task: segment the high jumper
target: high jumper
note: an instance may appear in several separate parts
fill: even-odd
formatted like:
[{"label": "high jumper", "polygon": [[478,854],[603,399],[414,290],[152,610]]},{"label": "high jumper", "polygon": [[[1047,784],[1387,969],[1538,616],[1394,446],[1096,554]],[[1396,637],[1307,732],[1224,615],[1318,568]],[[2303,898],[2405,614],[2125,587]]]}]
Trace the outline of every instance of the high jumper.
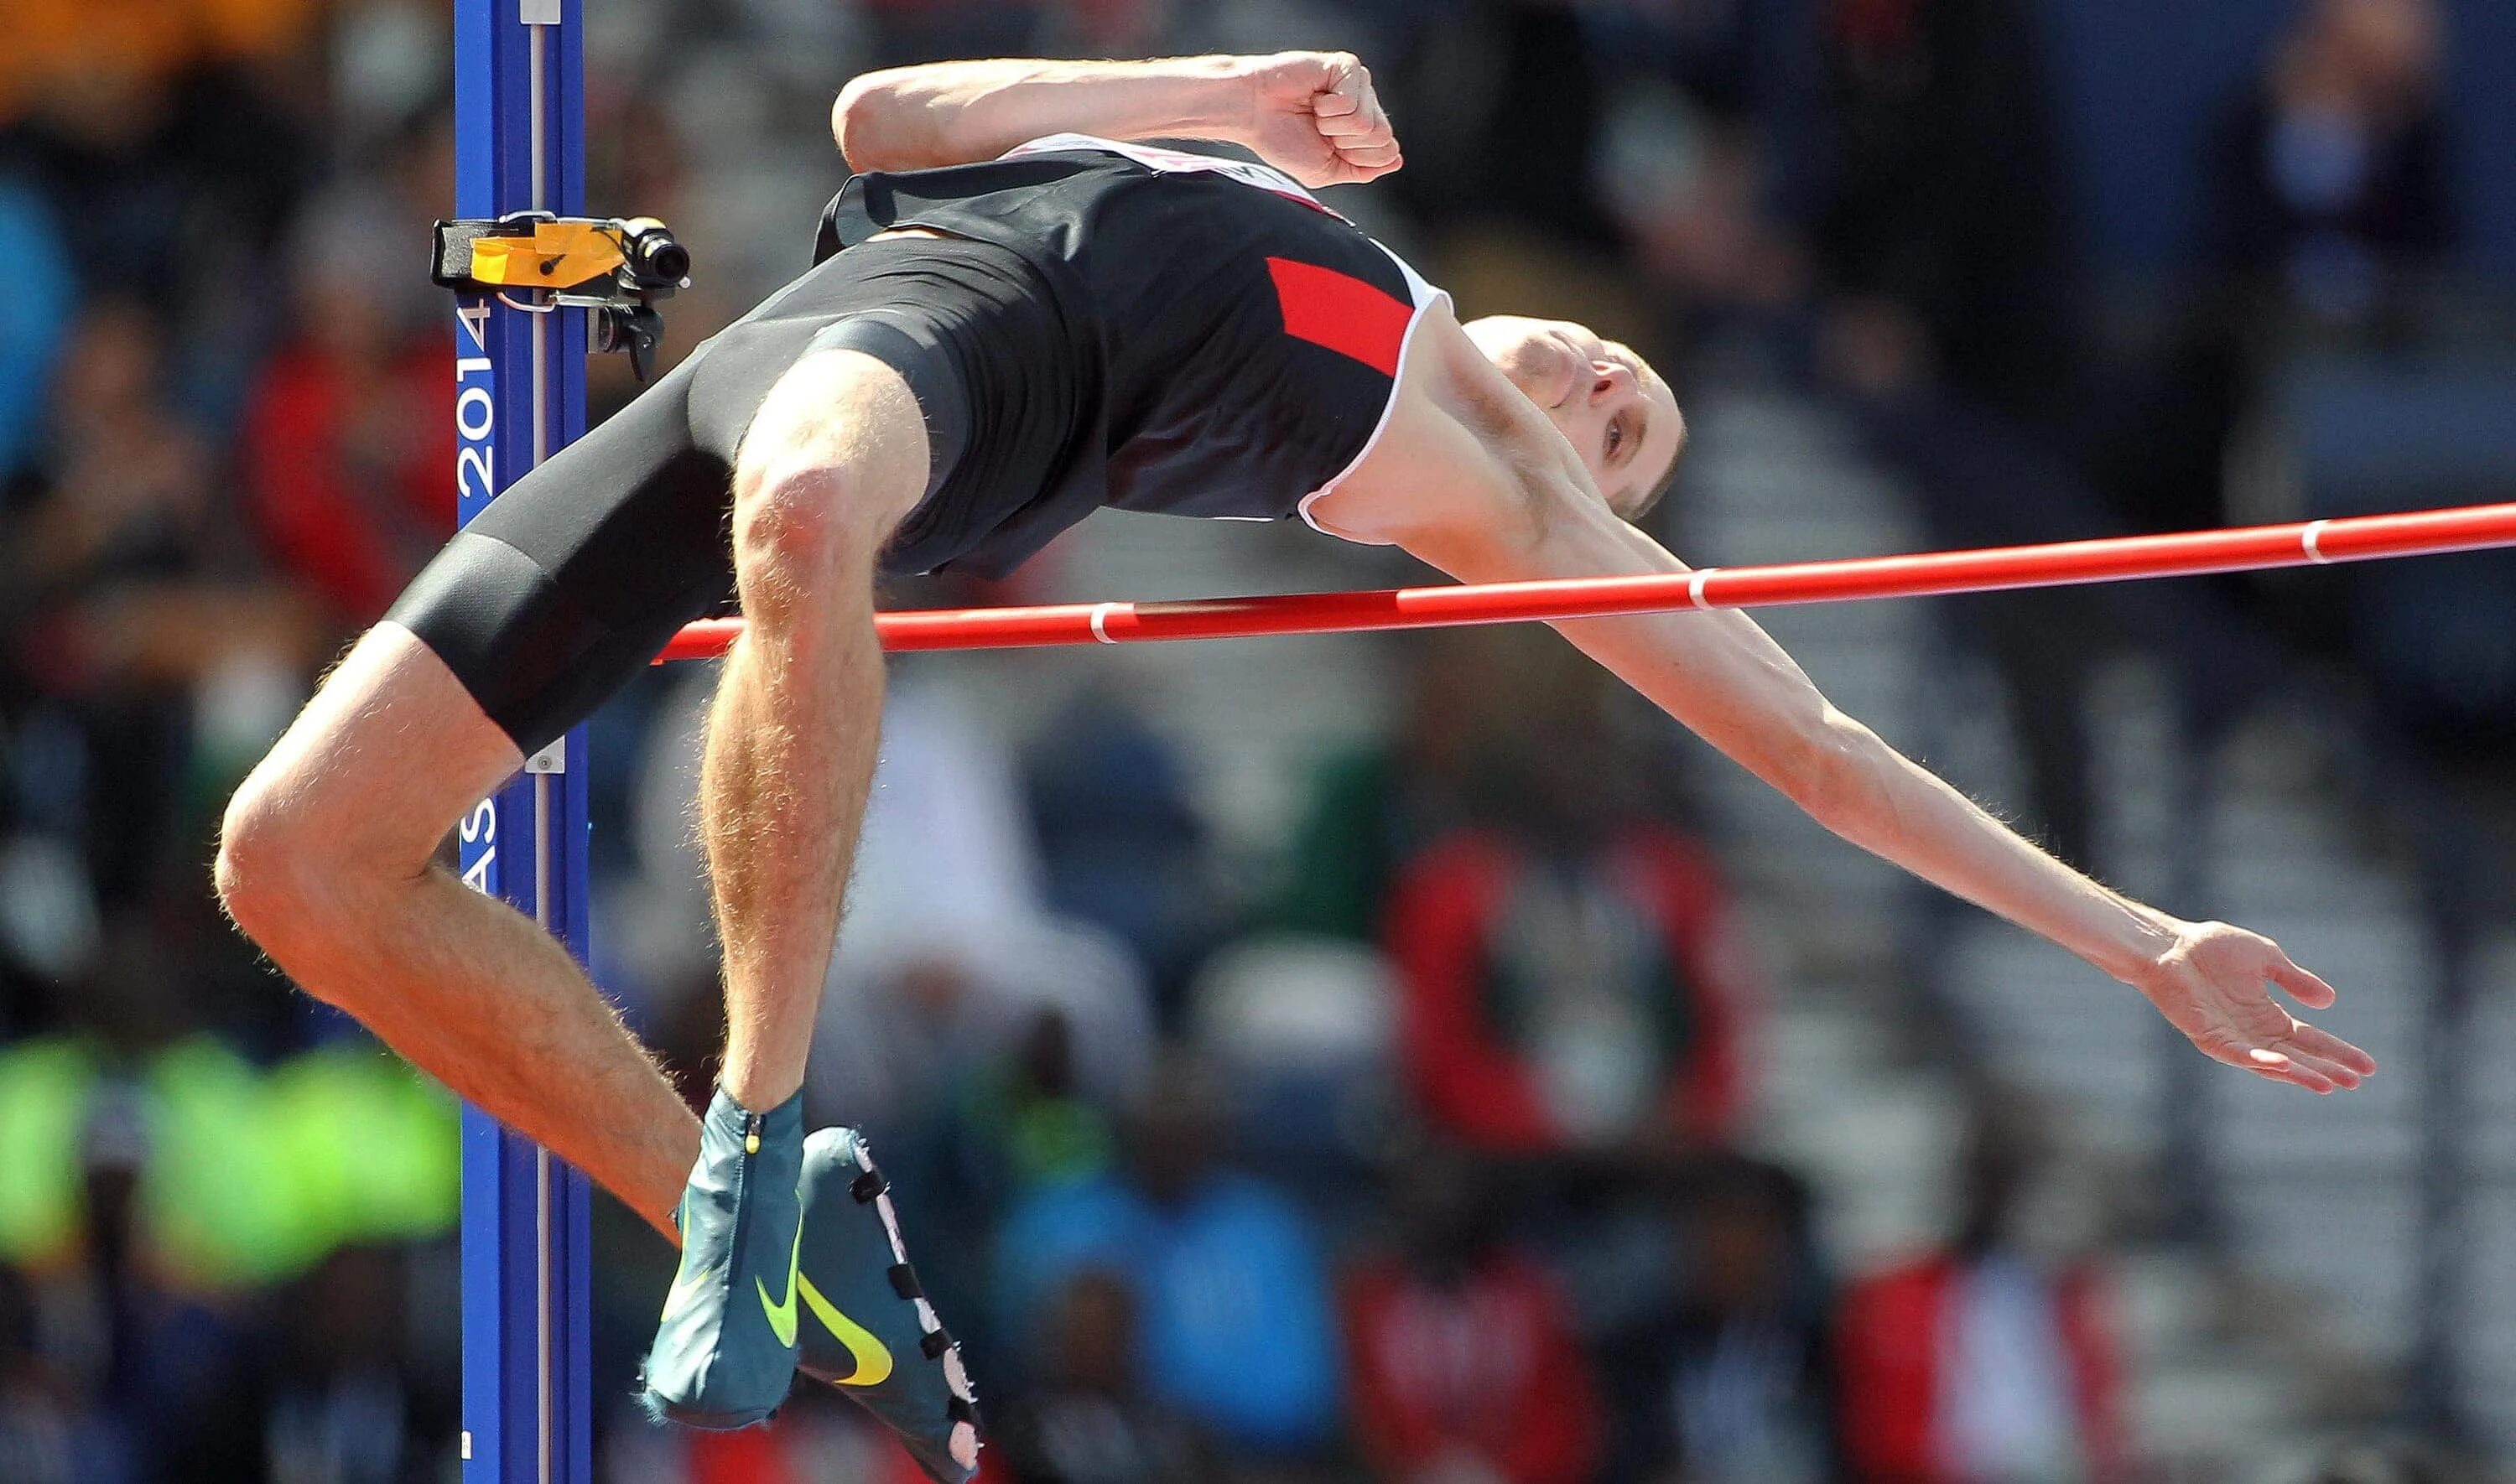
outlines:
[{"label": "high jumper", "polygon": [[[440,554],[337,669],[228,807],[216,874],[227,910],[285,971],[483,1109],[570,1161],[684,1248],[645,1378],[660,1415],[708,1427],[767,1418],[800,1367],[872,1408],[936,1479],[963,1484],[977,1464],[976,1414],[958,1352],[910,1274],[883,1184],[854,1130],[803,1133],[799,1089],[875,760],[883,680],[872,600],[879,576],[950,567],[1001,573],[1101,506],[1222,518],[1299,518],[1344,540],[1393,544],[1468,583],[1689,571],[1632,522],[1667,486],[1687,434],[1674,393],[1640,356],[1574,324],[1501,316],[1457,323],[1446,295],[1310,193],[1399,169],[1402,152],[1363,66],[1344,53],[1124,62],[944,62],[860,76],[838,96],[833,130],[855,175],[824,216],[818,262],[590,434],[524,476]],[[2323,1009],[2334,991],[2257,933],[2175,917],[2102,886],[2040,850],[1841,713],[1744,613],[1701,610],[1559,621],[1572,642],[1847,839],[2041,935],[2135,988],[2213,1059],[2324,1093],[2374,1071],[2364,1051],[2292,1017],[2268,988]],[[433,863],[448,829],[732,590],[748,621],[728,655],[708,724],[698,806],[724,960],[729,1034],[715,1099],[695,1121],[569,956],[530,923]],[[1151,139],[1237,144],[1266,165],[1142,146]]]}]

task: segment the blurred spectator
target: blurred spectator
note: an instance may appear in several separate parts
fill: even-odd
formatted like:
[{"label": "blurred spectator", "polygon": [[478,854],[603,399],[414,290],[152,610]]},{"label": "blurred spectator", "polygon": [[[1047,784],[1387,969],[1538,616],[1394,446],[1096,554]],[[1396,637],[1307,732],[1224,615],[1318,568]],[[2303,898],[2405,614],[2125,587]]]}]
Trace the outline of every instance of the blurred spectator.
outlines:
[{"label": "blurred spectator", "polygon": [[[1698,341],[1711,341],[1733,324],[1750,332],[1787,324],[1811,287],[1807,246],[1774,210],[1772,180],[1780,168],[1768,121],[1719,117],[1665,84],[1630,82],[1602,151],[1603,189],[1654,288],[1675,295],[1677,311],[1659,329],[1687,328]],[[1662,349],[1653,355],[1671,375],[1683,376],[1691,369],[1684,354]]]},{"label": "blurred spectator", "polygon": [[0,120],[82,87],[105,92],[114,103],[117,88],[166,80],[204,63],[284,53],[301,42],[323,7],[321,0],[131,0],[102,8],[64,0],[16,0],[11,13],[12,49],[0,62]]},{"label": "blurred spectator", "polygon": [[1471,232],[1501,228],[1581,248],[1604,249],[1614,237],[1592,189],[1587,165],[1599,134],[1605,60],[1586,44],[1578,8],[1536,0],[1479,0],[1447,8],[1440,24],[1416,27],[1408,50],[1374,71],[1404,133],[1407,164],[1390,183],[1400,199],[1423,217]]},{"label": "blurred spectator", "polygon": [[799,1385],[770,1424],[729,1431],[659,1428],[635,1412],[619,1426],[608,1477],[618,1480],[654,1480],[658,1484],[818,1484],[821,1481],[848,1481],[852,1484],[924,1484],[926,1477],[905,1452],[856,1408],[819,1385]]},{"label": "blurred spectator", "polygon": [[1402,1053],[1406,1081],[1437,1127],[1482,1149],[1529,1154],[1569,1150],[1647,1152],[1723,1136],[1742,1101],[1739,1023],[1751,974],[1727,892],[1699,845],[1643,814],[1604,700],[1606,683],[1566,656],[1559,689],[1526,696],[1537,709],[1487,802],[1493,826],[1457,832],[1423,850],[1402,869],[1387,917],[1385,944],[1402,976]]},{"label": "blurred spectator", "polygon": [[2025,1107],[1998,1101],[1980,1110],[1964,1154],[1961,1225],[1950,1250],[1868,1276],[1849,1287],[1842,1303],[1838,1349],[1843,1443],[1855,1478],[1900,1484],[1964,1484],[1975,1480],[2085,1481],[2096,1484],[2124,1479],[2129,1448],[2104,1286],[2091,1264],[2052,1256],[2064,1234],[2048,1228],[2059,1193],[2033,1121]]},{"label": "blurred spectator", "polygon": [[[452,1417],[450,1353],[410,1349],[400,1251],[366,1244],[430,1239],[452,1225],[455,1194],[451,1103],[374,1048],[318,1050],[260,1070],[199,1025],[190,962],[171,954],[146,919],[127,914],[111,923],[99,955],[62,994],[63,1033],[0,1046],[0,1260],[32,1274],[36,1336],[25,1353],[0,1339],[0,1478],[121,1481],[397,1481],[433,1476]],[[63,1474],[42,1461],[45,1436],[76,1441],[76,1465]],[[266,1295],[288,1294],[293,1320],[277,1338],[265,1330]],[[13,1447],[38,1449],[21,1473],[10,1464]],[[313,1270],[301,1290],[273,1289]]]},{"label": "blurred spectator", "polygon": [[2328,324],[2359,325],[2385,308],[2411,275],[2438,267],[2453,237],[2446,127],[2437,100],[2442,20],[2432,0],[2303,0],[2294,23],[2273,52],[2264,76],[2232,110],[2216,172],[2220,266],[2269,308],[2285,302]]},{"label": "blurred spectator", "polygon": [[2057,129],[2033,9],[2021,0],[1828,0],[1819,6],[1826,95],[1819,203],[1809,228],[1830,288],[1844,303],[1835,322],[1836,359],[1860,385],[1880,386],[1937,379],[1966,397],[2034,427],[2064,413],[2074,368],[2075,268],[2069,244]]},{"label": "blurred spectator", "polygon": [[893,66],[939,60],[1021,55],[1037,21],[1040,6],[1036,0],[999,0],[978,5],[961,0],[866,0],[865,8],[877,40],[872,65]]},{"label": "blurred spectator", "polygon": [[2488,1475],[2452,1456],[2447,1450],[2423,1442],[2410,1440],[2384,1443],[2348,1443],[2332,1449],[2305,1477],[2308,1484],[2477,1484]]},{"label": "blurred spectator", "polygon": [[78,1142],[85,1225],[83,1246],[69,1263],[44,1274],[41,1300],[63,1364],[83,1370],[101,1404],[132,1437],[147,1479],[251,1477],[260,1453],[263,1371],[249,1318],[185,1288],[150,1227],[164,1228],[146,1182],[165,1151],[138,1088],[108,1085],[88,1102]]},{"label": "blurred spectator", "polygon": [[989,1237],[1033,1192],[1107,1177],[1115,1162],[1115,1134],[1106,1105],[1085,1095],[1077,1083],[1070,1025],[1056,1010],[1041,1010],[1017,1041],[988,1057],[965,1062],[923,1116],[881,1123],[875,1146],[886,1167],[914,1172],[914,1178],[894,1189],[899,1219],[915,1240],[921,1280],[945,1311],[959,1316],[954,1328],[975,1354],[985,1355],[998,1339],[987,1304]]},{"label": "blurred spectator", "polygon": [[272,1484],[418,1484],[441,1476],[453,1461],[447,1439],[459,1430],[458,1399],[441,1363],[424,1366],[408,1349],[408,1297],[400,1252],[387,1247],[354,1247],[337,1251],[297,1286],[284,1307],[291,1318],[279,1331],[280,1346],[266,1444]]},{"label": "blurred spectator", "polygon": [[[2096,587],[1974,595],[1951,600],[1950,629],[1996,666],[2025,774],[2018,826],[2065,860],[2086,869],[2093,865],[2098,800],[2091,795],[2086,695],[2091,676],[2126,644],[2135,628],[2181,657],[2203,654],[2202,634],[2184,609],[2208,601],[2207,593],[2187,592],[2165,597]],[[1870,448],[1884,465],[1911,479],[1935,547],[1951,549],[2101,538],[2124,533],[2099,498],[2049,446],[1995,415],[1952,398],[1866,402],[1856,414]],[[2198,509],[2175,524],[2208,523],[2208,512]]]},{"label": "blurred spectator", "polygon": [[852,1119],[913,1122],[935,1118],[988,1068],[1013,1056],[1045,1016],[1059,1021],[1065,1079],[1071,1092],[1107,1106],[1130,1096],[1152,1058],[1153,1019],[1142,971],[1126,943],[1092,922],[1063,915],[1007,750],[961,684],[910,671],[886,699],[882,755],[858,854],[813,1076],[815,1092]]},{"label": "blurred spectator", "polygon": [[1049,1352],[1044,1296],[1074,1271],[1098,1267],[1121,1276],[1136,1292],[1153,1396],[1190,1417],[1222,1443],[1279,1458],[1305,1457],[1327,1443],[1337,1423],[1339,1364],[1321,1243],[1302,1214],[1267,1180],[1224,1168],[1221,1141],[1225,1113],[1211,1076],[1185,1061],[1174,1061],[1154,1075],[1128,1121],[1123,1172],[1043,1189],[1012,1213],[997,1235],[997,1294],[1007,1338],[1033,1361]]},{"label": "blurred spectator", "polygon": [[1533,1259],[1501,1241],[1498,1204],[1477,1158],[1455,1146],[1432,1144],[1399,1161],[1390,1174],[1389,1203],[1399,1238],[1394,1253],[1357,1264],[1343,1284],[1357,1434],[1378,1476],[1405,1484],[1577,1484],[1592,1477],[1601,1460],[1604,1421],[1590,1362],[1577,1341],[1566,1298]]},{"label": "blurred spectator", "polygon": [[998,1189],[1021,1191],[1102,1174],[1114,1162],[1114,1133],[1101,1106],[1084,1096],[1076,1075],[1071,1025],[1060,1011],[1036,1011],[1009,1056],[973,1088],[963,1106],[964,1134],[973,1154],[994,1174]]},{"label": "blurred spectator", "polygon": [[998,1461],[1013,1484],[1155,1484],[1215,1477],[1218,1469],[1193,1426],[1150,1397],[1139,1370],[1136,1300],[1126,1280],[1114,1274],[1087,1269],[1073,1273],[1049,1298],[1048,1348],[1037,1384],[994,1425]]},{"label": "blurred spectator", "polygon": [[1057,911],[1097,925],[1126,942],[1149,970],[1161,1003],[1171,1003],[1220,931],[1220,909],[1203,859],[1206,833],[1174,750],[1125,699],[1097,686],[1078,693],[1032,744],[1027,760],[1026,782],[1041,851],[1047,902]]},{"label": "blurred spectator", "polygon": [[1316,770],[1294,840],[1286,882],[1275,915],[1281,926],[1300,931],[1376,942],[1393,882],[1401,866],[1425,846],[1468,822],[1481,772],[1491,769],[1495,736],[1508,728],[1519,687],[1509,674],[1516,663],[1525,670],[1529,649],[1494,638],[1494,630],[1437,630],[1414,638],[1405,652],[1408,669],[1405,704],[1389,736],[1328,760]]},{"label": "blurred spectator", "polygon": [[1396,1010],[1393,976],[1383,957],[1371,949],[1337,939],[1263,932],[1250,934],[1213,955],[1199,976],[1189,1005],[1187,1044],[1224,1078],[1235,1114],[1234,1143],[1245,1158],[1263,1159],[1272,1175],[1299,1190],[1307,1205],[1333,1219],[1370,1202],[1369,1184],[1356,1177],[1366,1170],[1390,1102]]},{"label": "blurred spectator", "polygon": [[228,1293],[291,1277],[342,1244],[428,1238],[452,1226],[457,1196],[451,1100],[369,1042],[347,1042],[259,1068],[199,1024],[189,973],[138,918],[115,920],[102,955],[63,994],[65,1033],[0,1046],[0,1258],[44,1271],[70,1264],[117,1215],[90,1205],[91,1183],[79,1160],[82,1133],[109,1115],[126,1119],[133,1143],[128,1239],[165,1281],[200,1293]]},{"label": "blurred spectator", "polygon": [[51,205],[26,182],[0,172],[0,264],[8,265],[12,293],[0,299],[0,485],[4,485],[28,451],[74,305],[75,285],[66,245]]},{"label": "blurred spectator", "polygon": [[100,297],[87,305],[73,326],[52,392],[46,433],[14,484],[9,505],[21,524],[11,556],[21,578],[10,594],[19,612],[37,612],[66,597],[91,593],[117,578],[181,572],[195,567],[214,547],[210,505],[212,451],[200,434],[174,416],[164,401],[164,333],[159,315],[146,303],[123,297]]},{"label": "blurred spectator", "polygon": [[250,568],[213,496],[216,467],[212,450],[164,401],[163,331],[152,311],[131,299],[98,298],[82,311],[55,382],[48,433],[0,498],[0,561],[13,575],[0,591],[12,682],[46,694],[34,707],[55,725],[73,771],[41,790],[56,830],[85,856],[107,906],[127,904],[145,895],[163,873],[198,874],[177,808],[192,738],[194,690],[257,665],[305,663],[311,646],[305,608],[293,596],[238,580]]},{"label": "blurred spectator", "polygon": [[1671,1229],[1678,1284],[1673,1302],[1607,1342],[1601,1368],[1617,1402],[1618,1442],[1609,1476],[1641,1484],[1816,1484],[1842,1476],[1834,1439],[1836,1406],[1826,1292],[1819,1272],[1806,1185],[1784,1169],[1735,1156],[1717,1154],[1697,1167],[1676,1192],[1684,1208]]},{"label": "blurred spectator", "polygon": [[[2466,235],[2454,198],[2455,158],[2477,131],[2451,106],[2448,9],[2428,0],[2301,0],[2261,72],[2231,106],[2209,159],[2218,210],[2212,245],[2220,312],[2204,318],[2203,369],[2217,374],[2216,438],[2229,518],[2337,515],[2483,503],[2502,497],[2508,463],[2502,412],[2515,371],[2502,322],[2476,336],[2478,297],[2457,274]],[[2432,758],[2453,771],[2500,758],[2516,721],[2516,610],[2505,554],[2488,553],[2369,569],[2309,586],[2257,578],[2244,589],[2288,634],[2319,648],[2351,649],[2376,681],[2380,707]]]},{"label": "blurred spectator", "polygon": [[[93,290],[123,293],[144,284],[153,297],[160,330],[175,341],[173,394],[185,411],[221,426],[231,419],[280,279],[271,257],[298,202],[319,176],[326,154],[296,110],[306,99],[253,86],[239,69],[204,64],[202,43],[217,32],[210,6],[164,0],[99,8],[58,0],[22,0],[10,11],[11,47],[0,61],[0,170],[34,184],[76,233],[74,262],[82,284]],[[42,40],[21,51],[29,30],[66,22],[66,51],[47,58]],[[13,109],[7,70],[23,54],[34,65]],[[22,27],[20,9],[27,2],[36,12]]]},{"label": "blurred spectator", "polygon": [[[327,193],[309,205],[293,240],[292,256],[300,263],[292,334],[268,361],[247,401],[238,442],[248,515],[274,562],[305,589],[320,595],[344,637],[373,622],[454,528],[447,479],[455,458],[453,348],[436,315],[414,324],[397,311],[400,297],[379,291],[366,259],[377,232],[404,228],[406,216],[373,191],[354,186]],[[406,228],[425,231],[424,218]]]},{"label": "blurred spectator", "polygon": [[[1124,944],[1092,925],[1054,913],[1047,901],[1041,853],[1011,756],[970,689],[945,672],[899,666],[884,704],[883,740],[809,1075],[816,1105],[885,1136],[904,1126],[950,1118],[970,1079],[1004,1061],[1045,1011],[1063,1018],[1077,1092],[1105,1105],[1127,1098],[1151,1058],[1153,1022],[1142,972]],[[616,883],[605,917],[617,986],[642,1023],[672,1025],[689,996],[709,1000],[702,1015],[716,1014],[715,958],[702,859],[688,824],[713,675],[697,671],[659,705],[628,806],[634,879]]]},{"label": "blurred spectator", "polygon": [[35,1289],[17,1269],[0,1262],[0,1476],[17,1484],[128,1484],[142,1476],[130,1434],[102,1413],[83,1366],[65,1362],[44,1339],[44,1318]]}]

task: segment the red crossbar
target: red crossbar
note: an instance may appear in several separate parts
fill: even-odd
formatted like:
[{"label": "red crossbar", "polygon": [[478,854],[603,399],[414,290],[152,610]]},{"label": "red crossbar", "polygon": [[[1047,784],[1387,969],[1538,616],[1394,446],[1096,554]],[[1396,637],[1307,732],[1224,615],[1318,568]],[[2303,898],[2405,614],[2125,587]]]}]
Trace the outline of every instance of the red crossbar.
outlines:
[{"label": "red crossbar", "polygon": [[[1238,638],[1599,617],[1697,607],[1710,609],[1965,593],[2293,566],[2516,546],[2516,502],[2285,524],[2014,547],[1726,568],[1708,567],[1687,573],[1180,600],[889,612],[877,617],[883,646],[894,651],[1020,647]],[[721,655],[742,629],[739,619],[692,623],[667,643],[659,661]]]}]

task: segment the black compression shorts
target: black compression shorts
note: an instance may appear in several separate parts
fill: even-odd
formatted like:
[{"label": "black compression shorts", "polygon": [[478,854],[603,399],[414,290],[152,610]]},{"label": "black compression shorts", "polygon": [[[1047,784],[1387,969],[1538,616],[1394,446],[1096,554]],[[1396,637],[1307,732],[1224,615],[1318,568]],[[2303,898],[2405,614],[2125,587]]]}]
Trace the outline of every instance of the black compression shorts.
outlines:
[{"label": "black compression shorts", "polygon": [[966,551],[1039,493],[1042,479],[1065,465],[1097,388],[1098,364],[1084,335],[1066,322],[1032,269],[1008,249],[964,239],[913,237],[864,242],[822,263],[699,350],[621,411],[518,480],[434,558],[386,615],[425,641],[525,755],[545,747],[635,676],[682,625],[724,604],[734,588],[729,530],[732,467],[750,420],[777,379],[802,356],[826,348],[861,350],[899,370],[922,408],[933,457],[927,494],[895,534],[884,564],[892,572],[929,571]]}]

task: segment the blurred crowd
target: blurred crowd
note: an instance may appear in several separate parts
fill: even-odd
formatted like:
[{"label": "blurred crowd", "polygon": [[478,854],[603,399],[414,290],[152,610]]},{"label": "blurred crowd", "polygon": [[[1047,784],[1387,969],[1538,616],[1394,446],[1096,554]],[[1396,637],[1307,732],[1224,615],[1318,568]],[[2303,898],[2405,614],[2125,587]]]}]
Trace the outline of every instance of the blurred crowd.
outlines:
[{"label": "blurred crowd", "polygon": [[[938,665],[900,668],[881,778],[809,1091],[818,1120],[864,1123],[895,1178],[928,1288],[964,1337],[994,1426],[989,1479],[1066,1484],[1369,1479],[1434,1484],[2118,1481],[2140,1476],[2103,1269],[2057,1205],[2043,1110],[1987,1091],[1968,1135],[1957,1217],[1937,1248],[1872,1270],[1835,1271],[1815,1233],[1824,1188],[1753,1153],[1761,968],[1667,732],[1540,635],[1480,634],[1410,643],[1387,727],[1316,766],[1259,871],[1221,851],[1178,741],[1118,688],[1081,682],[1010,725],[985,687]],[[453,1109],[360,1033],[273,976],[217,917],[205,867],[220,805],[334,657],[450,530],[453,379],[444,304],[417,268],[427,221],[451,210],[450,7],[442,0],[11,0],[0,60],[0,1484],[369,1484],[454,1476]],[[2352,415],[2369,370],[2430,366],[2462,239],[2432,0],[2299,0],[2191,146],[2209,206],[2180,265],[2127,316],[2089,259],[2039,9],[2028,0],[594,0],[586,17],[592,201],[675,221],[703,268],[669,318],[676,355],[804,265],[814,212],[842,178],[823,112],[851,72],[932,57],[1350,47],[1370,61],[1407,147],[1405,172],[1339,204],[1480,312],[1566,314],[1643,348],[1681,390],[1770,383],[1832,400],[1921,494],[1941,545],[2022,541],[2309,513],[2358,469],[2264,468],[2272,432]],[[2455,768],[2516,730],[2516,583],[2483,557],[2310,608],[2276,583],[2159,603],[1983,604],[1981,634],[2027,731],[2029,827],[2078,860],[2090,834],[2074,688],[2107,647],[2231,632],[2363,668]],[[700,677],[657,675],[594,726],[602,979],[697,1098],[721,1013],[686,812]],[[621,1216],[597,1234],[603,1469],[623,1481],[905,1477],[840,1402],[801,1395],[774,1430],[704,1438],[652,1431],[625,1403],[671,1257]],[[2404,502],[2469,498],[2451,463],[2403,474]],[[595,367],[597,416],[635,392],[616,356]],[[2442,1477],[2361,1459],[2333,1478]]]}]

